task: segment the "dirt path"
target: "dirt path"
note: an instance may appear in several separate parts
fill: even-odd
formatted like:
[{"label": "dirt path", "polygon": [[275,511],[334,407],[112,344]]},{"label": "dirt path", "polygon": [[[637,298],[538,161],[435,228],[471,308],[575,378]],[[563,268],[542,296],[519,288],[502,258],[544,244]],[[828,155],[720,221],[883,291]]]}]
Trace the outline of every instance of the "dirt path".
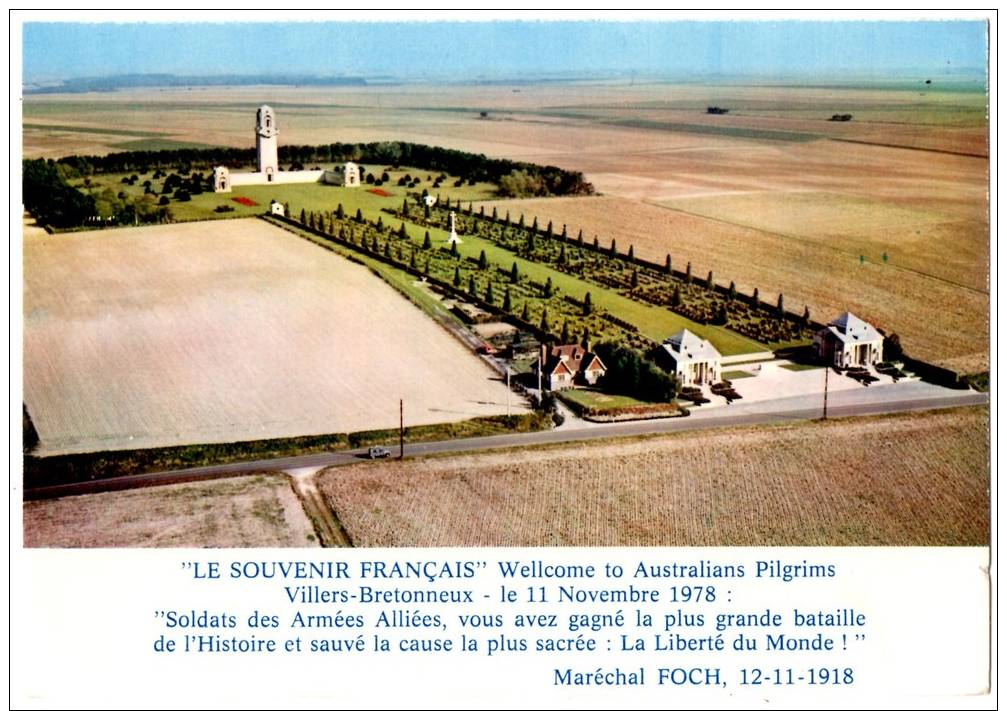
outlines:
[{"label": "dirt path", "polygon": [[320,544],[324,547],[353,547],[352,542],[319,491],[316,484],[316,475],[323,467],[306,467],[297,469],[290,469],[285,472],[290,476],[293,489],[300,500],[306,514],[313,525],[319,537]]}]

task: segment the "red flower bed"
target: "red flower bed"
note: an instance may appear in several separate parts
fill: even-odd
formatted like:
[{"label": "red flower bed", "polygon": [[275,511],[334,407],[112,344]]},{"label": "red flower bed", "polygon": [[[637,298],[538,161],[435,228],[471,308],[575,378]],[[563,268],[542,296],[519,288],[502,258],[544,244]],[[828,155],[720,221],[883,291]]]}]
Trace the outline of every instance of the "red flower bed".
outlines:
[{"label": "red flower bed", "polygon": [[379,188],[374,188],[366,190],[367,192],[383,197],[390,197],[391,193]]},{"label": "red flower bed", "polygon": [[254,201],[246,197],[232,197],[232,201],[236,202],[244,206],[251,207],[259,205]]}]

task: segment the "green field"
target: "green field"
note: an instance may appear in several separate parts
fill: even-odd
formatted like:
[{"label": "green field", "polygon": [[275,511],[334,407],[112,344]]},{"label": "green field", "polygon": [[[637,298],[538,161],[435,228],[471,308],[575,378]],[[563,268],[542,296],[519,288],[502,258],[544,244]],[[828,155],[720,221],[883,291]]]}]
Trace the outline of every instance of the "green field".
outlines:
[{"label": "green field", "polygon": [[798,372],[806,370],[810,370],[819,369],[823,367],[819,365],[795,363],[790,363],[779,366],[787,370]]},{"label": "green field", "polygon": [[733,380],[754,377],[754,374],[746,371],[735,370],[731,371],[723,372],[721,376],[722,380]]},{"label": "green field", "polygon": [[586,389],[568,389],[559,393],[561,398],[578,404],[587,409],[596,410],[607,410],[621,408],[646,407],[662,403],[654,403],[637,399],[626,395],[612,394]]}]

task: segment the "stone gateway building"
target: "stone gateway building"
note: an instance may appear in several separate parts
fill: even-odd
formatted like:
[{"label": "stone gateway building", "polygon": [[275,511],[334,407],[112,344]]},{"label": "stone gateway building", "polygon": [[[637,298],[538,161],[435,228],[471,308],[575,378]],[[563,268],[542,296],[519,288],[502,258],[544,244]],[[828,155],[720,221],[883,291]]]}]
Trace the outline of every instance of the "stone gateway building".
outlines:
[{"label": "stone gateway building", "polygon": [[877,364],[882,359],[884,336],[871,325],[849,312],[847,312],[834,319],[814,336],[814,347],[820,358],[827,363],[840,368],[844,368]]},{"label": "stone gateway building", "polygon": [[710,385],[720,381],[722,354],[707,340],[699,337],[685,328],[665,340],[657,350],[656,359],[660,366],[674,374],[683,386]]},{"label": "stone gateway building", "polygon": [[256,173],[231,173],[226,166],[216,166],[213,171],[213,192],[231,192],[232,186],[272,184],[271,183],[322,183],[348,187],[356,187],[360,185],[360,169],[355,163],[348,162],[335,171],[317,170],[281,171],[278,159],[278,131],[274,109],[267,105],[261,105],[256,113],[255,135],[256,139]]}]

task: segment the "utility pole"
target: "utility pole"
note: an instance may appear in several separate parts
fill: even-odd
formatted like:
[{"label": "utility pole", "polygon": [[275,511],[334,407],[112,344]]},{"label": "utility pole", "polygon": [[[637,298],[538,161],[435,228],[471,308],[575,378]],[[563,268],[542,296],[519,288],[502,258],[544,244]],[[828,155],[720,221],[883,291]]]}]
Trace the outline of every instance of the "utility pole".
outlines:
[{"label": "utility pole", "polygon": [[510,417],[511,413],[511,399],[510,376],[510,370],[509,365],[505,366],[506,372],[507,401],[507,416]]},{"label": "utility pole", "polygon": [[400,398],[400,447],[399,460],[402,460],[404,456],[404,425],[403,404],[403,400]]},{"label": "utility pole", "polygon": [[822,418],[823,420],[827,419],[827,411],[828,389],[828,375],[830,368],[828,365],[825,369],[825,381],[823,403],[823,413]]},{"label": "utility pole", "polygon": [[545,353],[545,345],[541,344],[539,351],[539,361],[537,370],[538,378],[538,395],[539,401],[541,404],[542,394],[542,371],[544,367]]}]

